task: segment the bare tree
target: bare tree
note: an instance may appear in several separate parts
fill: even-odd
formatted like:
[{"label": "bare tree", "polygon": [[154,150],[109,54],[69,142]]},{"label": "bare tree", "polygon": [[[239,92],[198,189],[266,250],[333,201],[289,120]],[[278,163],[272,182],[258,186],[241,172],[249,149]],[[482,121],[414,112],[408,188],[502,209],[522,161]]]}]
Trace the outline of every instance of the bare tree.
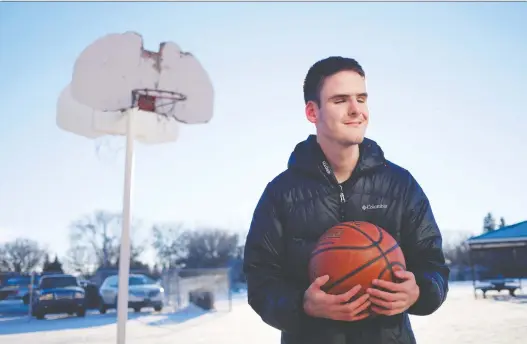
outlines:
[{"label": "bare tree", "polygon": [[467,246],[466,241],[471,236],[467,234],[461,234],[456,237],[449,240],[445,240],[443,246],[445,257],[448,262],[453,265],[461,265],[466,266],[470,265],[470,253],[468,245]]},{"label": "bare tree", "polygon": [[79,273],[84,276],[88,276],[92,274],[97,268],[97,261],[96,256],[92,254],[92,248],[88,245],[84,245],[81,243],[76,243],[70,247],[70,248],[67,252],[65,261],[66,265],[69,269]]},{"label": "bare tree", "polygon": [[162,266],[169,267],[202,268],[215,268],[227,266],[230,260],[240,256],[239,235],[226,230],[215,228],[206,228],[192,229],[184,228],[182,224],[176,224],[174,225],[156,225],[152,228],[153,240],[153,246],[156,252],[157,260]]},{"label": "bare tree", "polygon": [[183,236],[185,232],[184,228],[182,224],[164,224],[162,225],[154,225],[152,229],[153,241],[152,245],[155,251],[158,263],[165,267],[178,267],[181,265],[182,261],[187,254],[187,250]]},{"label": "bare tree", "polygon": [[189,268],[214,268],[227,266],[229,260],[237,256],[238,252],[238,234],[222,229],[212,228],[199,228],[201,229],[186,231],[184,239],[188,252],[185,258],[185,265]]},{"label": "bare tree", "polygon": [[4,247],[4,245],[0,245],[0,272],[5,272],[9,271],[7,254],[6,253]]},{"label": "bare tree", "polygon": [[46,253],[44,249],[42,249],[36,241],[24,238],[18,238],[13,241],[5,243],[0,247],[0,263],[4,268],[6,270],[21,273],[29,273],[39,266],[42,262]]},{"label": "bare tree", "polygon": [[[120,235],[122,228],[122,214],[99,210],[90,215],[82,218],[72,223],[70,236],[71,246],[68,256],[69,264],[77,270],[82,269],[82,264],[86,265],[87,261],[99,267],[111,267],[116,266],[120,253]],[[142,253],[144,249],[144,245],[137,245],[133,239],[134,234],[141,224],[135,219],[132,223],[131,233],[132,243],[131,251],[133,257],[138,258]]]}]

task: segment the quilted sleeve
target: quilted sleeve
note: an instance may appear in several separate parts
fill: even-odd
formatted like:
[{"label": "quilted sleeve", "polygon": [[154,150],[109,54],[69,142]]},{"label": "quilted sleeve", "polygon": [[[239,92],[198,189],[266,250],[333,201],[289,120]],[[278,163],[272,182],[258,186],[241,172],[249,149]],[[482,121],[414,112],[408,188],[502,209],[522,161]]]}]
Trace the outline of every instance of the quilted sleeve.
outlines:
[{"label": "quilted sleeve", "polygon": [[253,310],[259,315],[264,322],[273,327],[284,332],[299,332],[303,317],[307,317],[303,309],[303,297],[304,291],[294,288],[284,278],[283,266],[284,248],[283,228],[277,212],[277,204],[272,195],[271,184],[268,184],[261,197],[255,209],[245,245],[244,256],[244,272],[246,276],[248,289],[248,301]]},{"label": "quilted sleeve", "polygon": [[448,291],[448,282],[450,270],[446,264],[442,244],[442,235],[434,217],[429,200],[416,180],[410,174],[410,179],[406,193],[407,197],[402,229],[403,247],[407,262],[407,269],[414,273],[418,285],[420,289],[420,296],[416,303],[409,310],[409,314],[420,315],[429,315],[436,311],[446,299]]}]

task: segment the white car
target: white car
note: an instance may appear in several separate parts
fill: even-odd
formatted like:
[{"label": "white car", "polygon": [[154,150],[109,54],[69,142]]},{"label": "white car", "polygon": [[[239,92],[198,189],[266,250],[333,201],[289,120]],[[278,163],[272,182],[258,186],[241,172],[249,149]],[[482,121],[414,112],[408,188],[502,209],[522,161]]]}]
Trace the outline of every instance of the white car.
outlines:
[{"label": "white car", "polygon": [[[163,307],[164,295],[164,289],[158,284],[155,281],[144,275],[138,274],[131,274],[129,277],[129,285],[128,306],[136,312],[140,312],[142,308],[149,307],[153,307],[155,311],[161,311]],[[99,290],[100,298],[100,303],[99,310],[101,314],[105,314],[108,309],[117,309],[118,285],[118,275],[114,275],[106,278]]]}]

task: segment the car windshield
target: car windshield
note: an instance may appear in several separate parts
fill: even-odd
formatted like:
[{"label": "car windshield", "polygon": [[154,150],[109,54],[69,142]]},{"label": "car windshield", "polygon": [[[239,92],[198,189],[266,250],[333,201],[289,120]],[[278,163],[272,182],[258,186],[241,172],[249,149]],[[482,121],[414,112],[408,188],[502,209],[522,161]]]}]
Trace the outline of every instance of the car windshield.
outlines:
[{"label": "car windshield", "polygon": [[[140,285],[151,284],[147,278],[142,276],[131,276],[133,277],[129,277],[129,286],[135,286]],[[118,278],[116,278],[114,279],[107,283],[112,287],[117,287],[118,285]]]},{"label": "car windshield", "polygon": [[45,289],[54,288],[60,288],[72,286],[79,286],[75,277],[49,277],[47,278],[42,279],[41,284],[41,288]]},{"label": "car windshield", "polygon": [[129,278],[129,285],[142,285],[147,284],[147,282],[145,278],[141,277],[136,277],[134,276]]}]

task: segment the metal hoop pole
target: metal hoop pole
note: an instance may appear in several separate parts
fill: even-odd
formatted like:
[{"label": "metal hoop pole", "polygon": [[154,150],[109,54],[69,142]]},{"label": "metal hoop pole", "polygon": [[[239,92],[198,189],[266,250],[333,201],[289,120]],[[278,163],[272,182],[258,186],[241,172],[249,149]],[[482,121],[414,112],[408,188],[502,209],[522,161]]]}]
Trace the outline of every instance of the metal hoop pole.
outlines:
[{"label": "metal hoop pole", "polygon": [[119,271],[117,315],[118,319],[117,326],[117,344],[126,344],[126,324],[128,317],[128,300],[130,257],[131,244],[130,239],[131,215],[131,206],[134,160],[134,124],[136,109],[130,109],[127,113],[126,152],[125,159],[124,187],[121,242],[119,260]]}]

